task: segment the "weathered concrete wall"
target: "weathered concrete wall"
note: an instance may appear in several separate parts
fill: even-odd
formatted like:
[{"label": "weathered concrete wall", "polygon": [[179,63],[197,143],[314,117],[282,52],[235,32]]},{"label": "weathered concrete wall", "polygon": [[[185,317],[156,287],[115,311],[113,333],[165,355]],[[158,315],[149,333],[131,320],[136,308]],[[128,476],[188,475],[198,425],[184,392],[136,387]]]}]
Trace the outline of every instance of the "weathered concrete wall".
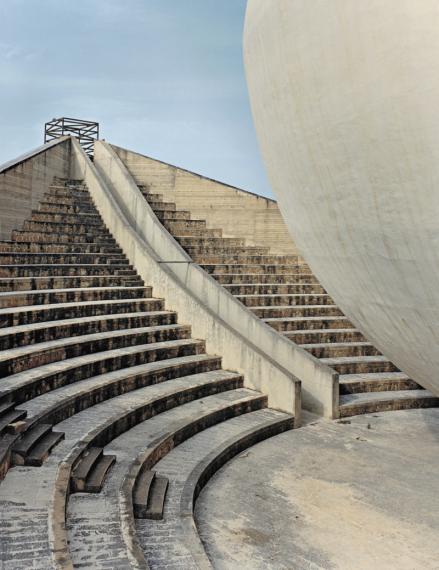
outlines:
[{"label": "weathered concrete wall", "polygon": [[54,176],[63,177],[69,177],[70,153],[70,139],[63,138],[40,147],[18,158],[0,166],[0,240],[10,239],[12,230],[20,228],[24,220],[30,217],[32,209],[36,207],[48,185],[52,183]]},{"label": "weathered concrete wall", "polygon": [[262,152],[276,196],[298,247],[320,281],[346,314],[380,350],[418,383],[439,395],[439,115],[438,111],[439,91],[439,13],[437,0],[370,0],[366,2],[345,0],[311,2],[307,0],[249,0],[245,32],[245,61],[254,117]]},{"label": "weathered concrete wall", "polygon": [[[231,295],[198,266],[192,263],[190,258],[161,224],[142,195],[133,179],[110,145],[100,142],[95,144],[95,164],[99,171],[99,176],[92,164],[81,158],[75,145],[79,166],[74,172],[75,177],[84,177],[107,225],[131,261],[147,283],[153,285],[155,294],[166,298],[168,308],[178,311],[182,322],[191,324],[194,336],[206,339],[208,351],[222,355],[224,367],[243,372],[248,386],[257,389],[268,395],[271,406],[300,415],[297,377],[302,383],[302,396],[305,407],[323,415],[331,417],[338,414],[338,375],[309,354],[266,325]],[[163,263],[170,260],[179,263]]]},{"label": "weathered concrete wall", "polygon": [[206,220],[209,228],[223,228],[225,237],[245,238],[249,245],[270,246],[274,253],[296,253],[297,251],[282,217],[276,202],[270,199],[235,188],[185,170],[118,147],[112,146],[137,183],[146,186],[151,190],[164,195],[165,200],[175,202],[178,209],[190,210],[194,218]]}]

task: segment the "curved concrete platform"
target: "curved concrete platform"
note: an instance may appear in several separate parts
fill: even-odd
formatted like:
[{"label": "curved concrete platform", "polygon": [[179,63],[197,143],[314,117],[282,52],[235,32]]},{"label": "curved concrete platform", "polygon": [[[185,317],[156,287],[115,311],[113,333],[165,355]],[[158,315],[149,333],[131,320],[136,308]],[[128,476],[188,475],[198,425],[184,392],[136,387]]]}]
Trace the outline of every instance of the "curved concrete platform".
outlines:
[{"label": "curved concrete platform", "polygon": [[439,76],[436,63],[439,55],[439,12],[435,0],[393,2],[373,0],[366,3],[341,0],[334,2],[306,2],[302,0],[249,0],[244,41],[246,68],[253,112],[264,161],[282,212],[298,248],[324,287],[343,311],[378,349],[415,381],[437,395],[439,391],[439,316],[437,308],[439,304],[439,197],[439,116],[436,111],[439,94]]},{"label": "curved concrete platform", "polygon": [[330,422],[305,415],[305,426],[293,433],[282,434],[255,446],[233,459],[214,476],[199,496],[195,513],[198,529],[214,568],[221,570],[233,570],[242,568],[284,570],[344,570],[354,568],[358,570],[432,570],[437,568],[439,521],[439,409],[389,412]]}]

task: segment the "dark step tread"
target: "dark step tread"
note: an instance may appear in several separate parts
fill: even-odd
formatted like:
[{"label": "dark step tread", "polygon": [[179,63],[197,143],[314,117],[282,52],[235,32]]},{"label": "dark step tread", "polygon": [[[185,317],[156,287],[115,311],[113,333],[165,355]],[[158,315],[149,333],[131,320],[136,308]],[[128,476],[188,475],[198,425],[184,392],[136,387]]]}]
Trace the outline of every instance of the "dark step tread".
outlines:
[{"label": "dark step tread", "polygon": [[15,443],[12,449],[13,453],[17,454],[23,457],[26,457],[34,446],[45,436],[52,431],[52,424],[39,424],[27,431],[26,431],[19,441]]},{"label": "dark step tread", "polygon": [[154,520],[160,520],[163,518],[163,514],[166,496],[169,484],[169,479],[162,476],[156,476],[153,481],[151,486],[150,493],[144,517],[138,517]]},{"label": "dark step tread", "polygon": [[85,483],[84,492],[91,493],[99,493],[103,486],[106,478],[111,468],[116,461],[116,455],[102,455],[100,459],[96,462],[93,469],[90,474],[87,478]]},{"label": "dark step tread", "polygon": [[47,458],[51,452],[54,447],[64,439],[65,435],[63,432],[57,432],[51,431],[37,442],[32,448],[29,453],[25,458],[25,464],[33,466],[41,466]]},{"label": "dark step tread", "polygon": [[79,461],[72,471],[71,480],[72,492],[83,492],[85,488],[86,480],[90,475],[95,465],[101,458],[103,454],[103,447],[92,447],[83,453]]}]

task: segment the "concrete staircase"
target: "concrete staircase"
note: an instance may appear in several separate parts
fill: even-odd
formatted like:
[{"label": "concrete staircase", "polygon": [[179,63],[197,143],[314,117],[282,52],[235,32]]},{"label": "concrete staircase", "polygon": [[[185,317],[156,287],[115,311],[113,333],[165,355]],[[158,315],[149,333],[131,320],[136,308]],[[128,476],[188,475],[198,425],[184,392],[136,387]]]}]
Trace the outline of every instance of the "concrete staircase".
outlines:
[{"label": "concrete staircase", "polygon": [[[267,408],[267,397],[244,387],[243,375],[222,369],[220,356],[206,354],[204,341],[191,338],[191,328],[178,322],[177,313],[165,309],[165,300],[153,297],[152,288],[144,284],[105,226],[82,181],[56,180],[20,231],[14,231],[10,241],[0,242],[0,475],[3,480],[0,486],[2,535],[0,558],[7,568],[43,568],[81,566],[97,568],[131,568],[133,558],[144,564],[144,556],[153,564],[156,557],[152,537],[164,511],[173,509],[184,485],[193,490],[193,499],[214,471],[235,454],[258,441],[294,427],[294,417]],[[206,236],[203,222],[193,222],[183,214],[166,222],[176,233]],[[148,521],[148,532],[137,535],[134,513]],[[173,521],[188,520],[188,510],[175,512]],[[169,560],[179,560],[179,554],[169,549]],[[175,466],[178,478],[169,471],[169,463]],[[212,231],[214,238],[222,232]]]},{"label": "concrete staircase", "polygon": [[339,374],[340,398],[340,417],[373,412],[437,406],[439,400],[400,371],[367,340],[350,322],[319,283],[304,260],[299,255],[277,255],[270,252],[269,248],[247,246],[244,240],[231,237],[222,237],[222,230],[209,228],[204,220],[192,220],[190,211],[177,210],[173,202],[165,202],[161,194],[150,192],[146,186],[138,186],[160,221],[192,258],[198,264],[254,313],[272,327],[334,370]]}]

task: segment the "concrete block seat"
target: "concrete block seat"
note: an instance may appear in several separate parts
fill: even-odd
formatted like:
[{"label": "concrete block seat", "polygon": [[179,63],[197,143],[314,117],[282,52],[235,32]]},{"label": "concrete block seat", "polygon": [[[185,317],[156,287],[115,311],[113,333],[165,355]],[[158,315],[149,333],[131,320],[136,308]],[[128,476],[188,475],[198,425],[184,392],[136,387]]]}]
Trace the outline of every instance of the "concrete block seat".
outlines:
[{"label": "concrete block seat", "polygon": [[[244,240],[232,236],[222,237],[222,228],[207,228],[209,232],[216,231],[218,236],[214,240],[207,235],[200,237],[200,230],[189,235],[190,225],[184,235],[166,219],[164,225],[192,258],[257,316],[339,374],[340,398],[339,413],[343,416],[385,410],[437,406],[439,401],[415,382],[404,375],[387,359],[355,328],[319,283],[304,260],[299,255],[274,255],[268,248],[246,247]],[[146,186],[138,186],[151,207],[162,220],[164,210],[176,218],[178,211],[174,203],[165,201],[158,192],[150,193]],[[192,227],[201,228],[201,220],[195,220]]]},{"label": "concrete block seat", "polygon": [[[79,182],[57,180],[47,191],[42,212],[59,220],[31,222],[51,225],[35,236],[20,230],[14,231],[11,239],[0,243],[0,427],[0,514],[2,528],[1,559],[7,566],[52,568],[69,558],[64,516],[71,491],[77,491],[80,505],[92,499],[82,493],[99,493],[107,482],[116,481],[119,486],[131,470],[133,461],[151,445],[157,462],[175,445],[214,425],[219,427],[238,415],[249,416],[260,411],[270,416],[266,396],[244,388],[242,374],[222,369],[220,356],[206,354],[205,341],[192,338],[190,326],[179,323],[176,312],[166,310],[164,300],[153,297],[152,288],[144,284],[134,269],[126,270],[127,261],[101,221],[92,225],[99,231],[94,235],[73,220],[84,204],[95,222],[100,219],[85,187]],[[282,413],[278,428],[264,430],[254,441],[293,426],[293,417]],[[68,527],[73,536],[79,523],[75,515],[75,498],[69,510]],[[125,523],[115,514],[112,523],[115,534],[122,535]],[[125,455],[112,451],[111,444],[123,435]],[[65,230],[59,216],[67,216],[65,223],[79,228],[77,233]],[[152,488],[156,497],[162,481],[159,476]],[[166,507],[165,489],[162,484],[161,504]],[[110,521],[103,516],[100,520],[103,530]],[[253,424],[250,419],[242,423],[250,430]],[[101,559],[108,555],[99,544]],[[98,241],[99,235],[105,235],[105,244]],[[143,433],[139,440],[136,429]]]}]

